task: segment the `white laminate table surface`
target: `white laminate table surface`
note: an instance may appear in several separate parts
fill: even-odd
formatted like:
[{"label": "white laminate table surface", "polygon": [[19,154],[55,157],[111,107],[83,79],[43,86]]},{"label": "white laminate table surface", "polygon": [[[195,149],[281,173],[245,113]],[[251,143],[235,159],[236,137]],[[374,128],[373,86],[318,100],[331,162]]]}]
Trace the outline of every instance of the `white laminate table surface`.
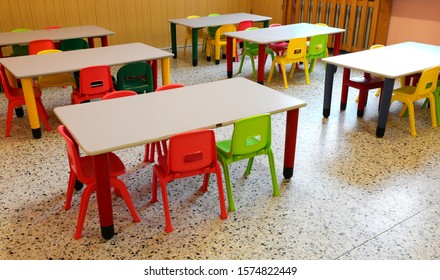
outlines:
[{"label": "white laminate table surface", "polygon": [[55,53],[48,55],[36,55],[4,58],[0,59],[0,63],[4,65],[17,79],[26,78],[58,73],[78,71],[82,68],[97,65],[116,65],[139,61],[156,60],[174,56],[169,52],[146,45],[142,43],[131,43],[104,47],[78,50],[65,52]]},{"label": "white laminate table surface", "polygon": [[288,41],[295,38],[306,38],[322,34],[333,34],[345,32],[345,29],[323,26],[307,23],[298,23],[296,24],[284,25],[271,28],[266,28],[255,30],[246,30],[242,31],[230,32],[225,33],[225,35],[231,37],[253,42],[260,44],[265,44],[284,41]]},{"label": "white laminate table surface", "polygon": [[87,38],[107,36],[114,35],[115,33],[106,29],[93,25],[86,25],[88,26],[64,27],[51,29],[33,30],[25,32],[4,32],[0,33],[0,46],[4,46],[18,44],[23,44],[28,43],[34,40],[45,39],[50,39],[56,41],[77,38]]},{"label": "white laminate table surface", "polygon": [[188,18],[172,19],[168,21],[175,24],[176,24],[193,28],[202,28],[212,26],[217,26],[227,24],[236,24],[242,21],[247,20],[251,20],[256,22],[263,21],[267,21],[273,19],[270,17],[257,15],[246,13],[236,13],[232,14],[226,14],[218,16],[207,16],[195,18]]},{"label": "white laminate table surface", "polygon": [[175,89],[171,90],[109,100],[55,108],[55,113],[60,120],[70,131],[84,152],[89,155],[96,155],[166,139],[174,134],[197,129],[212,128],[232,124],[237,120],[246,117],[263,113],[269,113],[273,114],[300,108],[306,106],[305,102],[244,78],[234,78]]},{"label": "white laminate table surface", "polygon": [[404,76],[420,72],[428,68],[440,65],[440,46],[433,45],[414,42],[404,42],[379,48],[335,56],[322,59],[322,61],[334,65],[357,70],[384,77],[393,79]]}]

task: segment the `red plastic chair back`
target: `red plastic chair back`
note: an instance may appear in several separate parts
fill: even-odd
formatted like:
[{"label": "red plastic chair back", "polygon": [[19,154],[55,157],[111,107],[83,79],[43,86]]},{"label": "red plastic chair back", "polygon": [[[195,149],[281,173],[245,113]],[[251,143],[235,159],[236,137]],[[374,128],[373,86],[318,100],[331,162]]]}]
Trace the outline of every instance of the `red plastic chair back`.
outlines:
[{"label": "red plastic chair back", "polygon": [[2,64],[0,64],[0,75],[1,81],[5,95],[8,100],[12,100],[17,95],[16,90],[17,92],[17,88],[12,87],[8,79],[6,72],[6,70]]},{"label": "red plastic chair back", "polygon": [[78,145],[71,134],[64,125],[59,125],[58,127],[58,131],[63,138],[65,139],[68,158],[70,167],[77,175],[79,180],[83,182],[85,181],[84,178],[85,177],[82,170],[80,163],[80,158],[79,149]]},{"label": "red plastic chair back", "polygon": [[156,92],[161,91],[172,89],[184,87],[184,85],[183,84],[179,84],[175,83],[177,84],[170,84],[164,85],[159,87],[155,90]]},{"label": "red plastic chair back", "polygon": [[30,42],[29,45],[29,53],[30,55],[34,55],[41,51],[51,49],[56,49],[53,41],[49,39],[43,39],[39,40],[35,40]]},{"label": "red plastic chair back", "polygon": [[170,137],[167,156],[168,158],[169,173],[180,173],[192,171],[192,174],[203,174],[205,168],[212,168],[217,161],[216,147],[214,131],[212,130],[199,130],[178,134]]},{"label": "red plastic chair back", "polygon": [[80,70],[80,76],[79,89],[80,95],[104,95],[114,91],[112,78],[111,74],[110,67],[106,65],[99,65],[97,66],[93,66],[84,68]]},{"label": "red plastic chair back", "polygon": [[108,93],[102,97],[102,100],[105,100],[117,98],[130,96],[137,95],[137,93],[133,91],[129,90],[118,90],[120,91],[116,91],[109,93]]}]

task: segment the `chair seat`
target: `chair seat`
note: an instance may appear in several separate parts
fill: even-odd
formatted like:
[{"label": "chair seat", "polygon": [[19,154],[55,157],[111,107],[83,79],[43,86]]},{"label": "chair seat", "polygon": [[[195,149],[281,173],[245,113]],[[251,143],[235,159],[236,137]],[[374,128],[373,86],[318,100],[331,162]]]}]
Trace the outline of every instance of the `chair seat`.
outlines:
[{"label": "chair seat", "polygon": [[356,89],[362,88],[366,88],[371,89],[380,87],[383,85],[384,81],[382,78],[372,75],[368,76],[361,76],[350,78],[349,80],[343,81],[346,84],[351,87],[358,88]]}]

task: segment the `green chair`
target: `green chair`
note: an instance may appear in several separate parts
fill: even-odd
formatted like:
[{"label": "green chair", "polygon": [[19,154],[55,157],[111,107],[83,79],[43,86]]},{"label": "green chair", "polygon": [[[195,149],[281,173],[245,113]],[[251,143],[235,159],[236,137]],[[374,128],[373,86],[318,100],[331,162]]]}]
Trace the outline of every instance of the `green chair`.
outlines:
[{"label": "green chair", "polygon": [[[11,56],[22,56],[29,55],[29,51],[28,44],[16,44],[12,45],[12,51]],[[31,31],[31,29],[21,28],[17,29],[12,30],[12,32],[26,32]]]},{"label": "green chair", "polygon": [[74,50],[85,49],[89,48],[89,46],[88,42],[83,39],[79,38],[75,38],[77,39],[69,39],[61,41],[60,44],[59,49],[63,51],[69,51]]},{"label": "green chair", "polygon": [[[257,79],[257,73],[255,67],[254,56],[257,56],[259,52],[259,45],[256,43],[252,43],[244,40],[244,44],[240,65],[237,73],[240,74],[242,70],[243,62],[245,58],[245,56],[249,56],[249,57],[251,61],[254,79]],[[267,59],[267,55],[271,54],[272,62],[274,59],[274,54],[273,50],[268,47],[266,47],[265,54],[266,52],[266,57]],[[251,27],[246,29],[247,30],[257,30],[260,28],[256,27]]]},{"label": "green chair", "polygon": [[226,184],[229,208],[229,211],[235,211],[235,207],[232,193],[232,189],[228,165],[234,162],[249,159],[245,173],[246,178],[251,172],[253,161],[255,156],[263,155],[267,155],[269,159],[270,170],[272,179],[273,191],[273,196],[280,196],[276,177],[273,153],[271,147],[271,114],[262,114],[238,120],[235,124],[232,139],[217,142],[217,152],[218,160],[221,164],[223,168]]},{"label": "green chair", "polygon": [[318,58],[324,58],[328,57],[328,51],[327,47],[328,35],[326,34],[319,34],[321,35],[316,35],[312,37],[311,37],[307,51],[306,58],[309,63],[309,73],[311,73],[314,69],[314,67]]},{"label": "green chair", "polygon": [[153,77],[151,65],[146,62],[140,61],[142,62],[135,62],[127,64],[123,66],[118,70],[116,80],[117,78],[117,90],[131,90],[136,92],[139,94],[146,93],[154,91],[153,86]]},{"label": "green chair", "polygon": [[[215,36],[217,29],[221,26],[211,26],[207,28],[208,33],[211,39],[214,39],[215,37]],[[210,17],[213,16],[220,16],[220,14],[216,13],[215,13],[207,15]]]}]

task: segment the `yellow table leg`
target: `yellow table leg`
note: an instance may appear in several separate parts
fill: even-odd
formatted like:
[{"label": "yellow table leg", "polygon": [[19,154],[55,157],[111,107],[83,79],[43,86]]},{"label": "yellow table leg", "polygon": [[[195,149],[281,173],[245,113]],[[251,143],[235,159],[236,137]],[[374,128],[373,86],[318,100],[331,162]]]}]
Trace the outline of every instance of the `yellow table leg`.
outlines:
[{"label": "yellow table leg", "polygon": [[165,58],[161,60],[162,72],[162,85],[165,85],[170,84],[170,60],[169,58]]},{"label": "yellow table leg", "polygon": [[21,79],[22,87],[28,113],[29,119],[30,124],[34,138],[40,138],[41,136],[41,131],[39,119],[38,114],[33,87],[33,83],[32,78],[23,78],[25,79]]}]

